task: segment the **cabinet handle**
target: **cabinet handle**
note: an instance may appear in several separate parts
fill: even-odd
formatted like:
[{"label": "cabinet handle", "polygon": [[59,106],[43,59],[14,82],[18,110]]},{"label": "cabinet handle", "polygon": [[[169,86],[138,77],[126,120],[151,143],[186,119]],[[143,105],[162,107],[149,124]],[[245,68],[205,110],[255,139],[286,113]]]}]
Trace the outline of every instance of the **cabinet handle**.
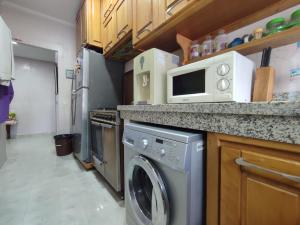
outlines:
[{"label": "cabinet handle", "polygon": [[173,15],[172,11],[177,5],[183,1],[184,0],[179,0],[175,1],[171,4],[169,6],[166,11],[169,16],[172,16]]},{"label": "cabinet handle", "polygon": [[277,171],[262,167],[252,163],[250,163],[246,161],[241,157],[236,159],[235,158],[235,163],[240,166],[248,168],[254,169],[268,173],[274,175],[280,176],[295,182],[300,183],[300,177],[298,176],[296,176]]},{"label": "cabinet handle", "polygon": [[127,26],[125,27],[120,31],[118,33],[118,38],[123,32],[125,36],[127,34],[126,30]]},{"label": "cabinet handle", "polygon": [[152,31],[148,28],[146,27],[150,24],[147,24],[144,28],[137,33],[137,37],[138,39],[140,35],[146,31],[150,32]]}]

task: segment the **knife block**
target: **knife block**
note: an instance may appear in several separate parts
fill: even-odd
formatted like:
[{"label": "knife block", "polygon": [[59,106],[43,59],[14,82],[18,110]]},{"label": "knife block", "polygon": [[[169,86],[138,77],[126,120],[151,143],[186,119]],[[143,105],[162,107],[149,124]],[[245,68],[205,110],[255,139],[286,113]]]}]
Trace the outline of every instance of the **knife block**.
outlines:
[{"label": "knife block", "polygon": [[271,101],[273,97],[273,93],[275,78],[275,72],[274,68],[270,67],[261,67],[256,70],[256,74],[254,86],[253,97],[253,102],[267,101]]}]

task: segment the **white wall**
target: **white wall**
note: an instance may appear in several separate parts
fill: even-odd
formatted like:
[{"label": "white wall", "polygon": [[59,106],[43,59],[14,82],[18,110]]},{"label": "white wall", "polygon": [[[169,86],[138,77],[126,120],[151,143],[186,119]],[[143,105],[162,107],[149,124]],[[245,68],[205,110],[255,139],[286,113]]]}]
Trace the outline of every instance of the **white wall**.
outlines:
[{"label": "white wall", "polygon": [[69,133],[71,121],[70,117],[71,87],[71,80],[65,78],[65,69],[74,69],[74,64],[76,60],[76,43],[75,26],[68,26],[49,19],[38,16],[18,8],[5,4],[0,7],[0,14],[11,29],[13,37],[21,40],[27,44],[57,51],[58,53],[59,93],[57,101],[58,106],[57,109],[57,133]]},{"label": "white wall", "polygon": [[15,95],[10,107],[10,111],[15,112],[17,115],[18,124],[12,128],[15,135],[28,135],[46,133],[54,133],[56,130],[55,91],[55,79],[54,74],[55,64],[52,63],[17,57],[15,57],[15,76],[16,80],[13,82]]},{"label": "white wall", "polygon": [[[290,70],[293,65],[297,65],[300,66],[300,49],[297,49],[297,43],[273,49],[271,57],[270,66],[274,67],[276,71],[276,77],[275,88],[274,93],[293,92],[300,91],[300,77],[295,77],[294,79],[290,79],[289,76]],[[292,12],[300,8],[300,4],[296,6],[264,19],[252,24],[237,30],[229,34],[229,41],[231,41],[237,37],[241,37],[245,34],[249,34],[255,29],[259,27],[265,28],[265,24],[272,19],[278,17],[284,17],[287,19],[289,19]],[[261,57],[261,53],[258,53],[247,56],[255,62],[258,67],[260,66]]]}]

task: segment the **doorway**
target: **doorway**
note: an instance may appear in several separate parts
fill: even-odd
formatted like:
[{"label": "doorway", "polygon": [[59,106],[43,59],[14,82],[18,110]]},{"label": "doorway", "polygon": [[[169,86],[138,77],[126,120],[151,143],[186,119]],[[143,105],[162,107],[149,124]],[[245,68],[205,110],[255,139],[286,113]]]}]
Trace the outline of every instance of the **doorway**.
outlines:
[{"label": "doorway", "polygon": [[22,43],[14,44],[15,72],[15,79],[13,83],[15,95],[10,107],[10,112],[16,113],[17,124],[11,129],[12,136],[56,133],[56,99],[58,92],[57,65],[56,61],[57,55],[56,57],[57,52],[52,50],[42,48],[24,44]]}]

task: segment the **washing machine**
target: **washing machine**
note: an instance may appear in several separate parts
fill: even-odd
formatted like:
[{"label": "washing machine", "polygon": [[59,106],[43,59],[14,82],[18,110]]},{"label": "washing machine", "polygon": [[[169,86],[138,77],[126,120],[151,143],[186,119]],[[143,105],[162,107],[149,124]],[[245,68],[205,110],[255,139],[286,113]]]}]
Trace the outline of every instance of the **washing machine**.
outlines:
[{"label": "washing machine", "polygon": [[204,143],[202,134],[190,132],[135,123],[129,123],[125,125],[123,140],[125,155],[125,197],[126,219],[127,225],[203,225],[203,213],[204,203],[203,199],[204,153]]}]

